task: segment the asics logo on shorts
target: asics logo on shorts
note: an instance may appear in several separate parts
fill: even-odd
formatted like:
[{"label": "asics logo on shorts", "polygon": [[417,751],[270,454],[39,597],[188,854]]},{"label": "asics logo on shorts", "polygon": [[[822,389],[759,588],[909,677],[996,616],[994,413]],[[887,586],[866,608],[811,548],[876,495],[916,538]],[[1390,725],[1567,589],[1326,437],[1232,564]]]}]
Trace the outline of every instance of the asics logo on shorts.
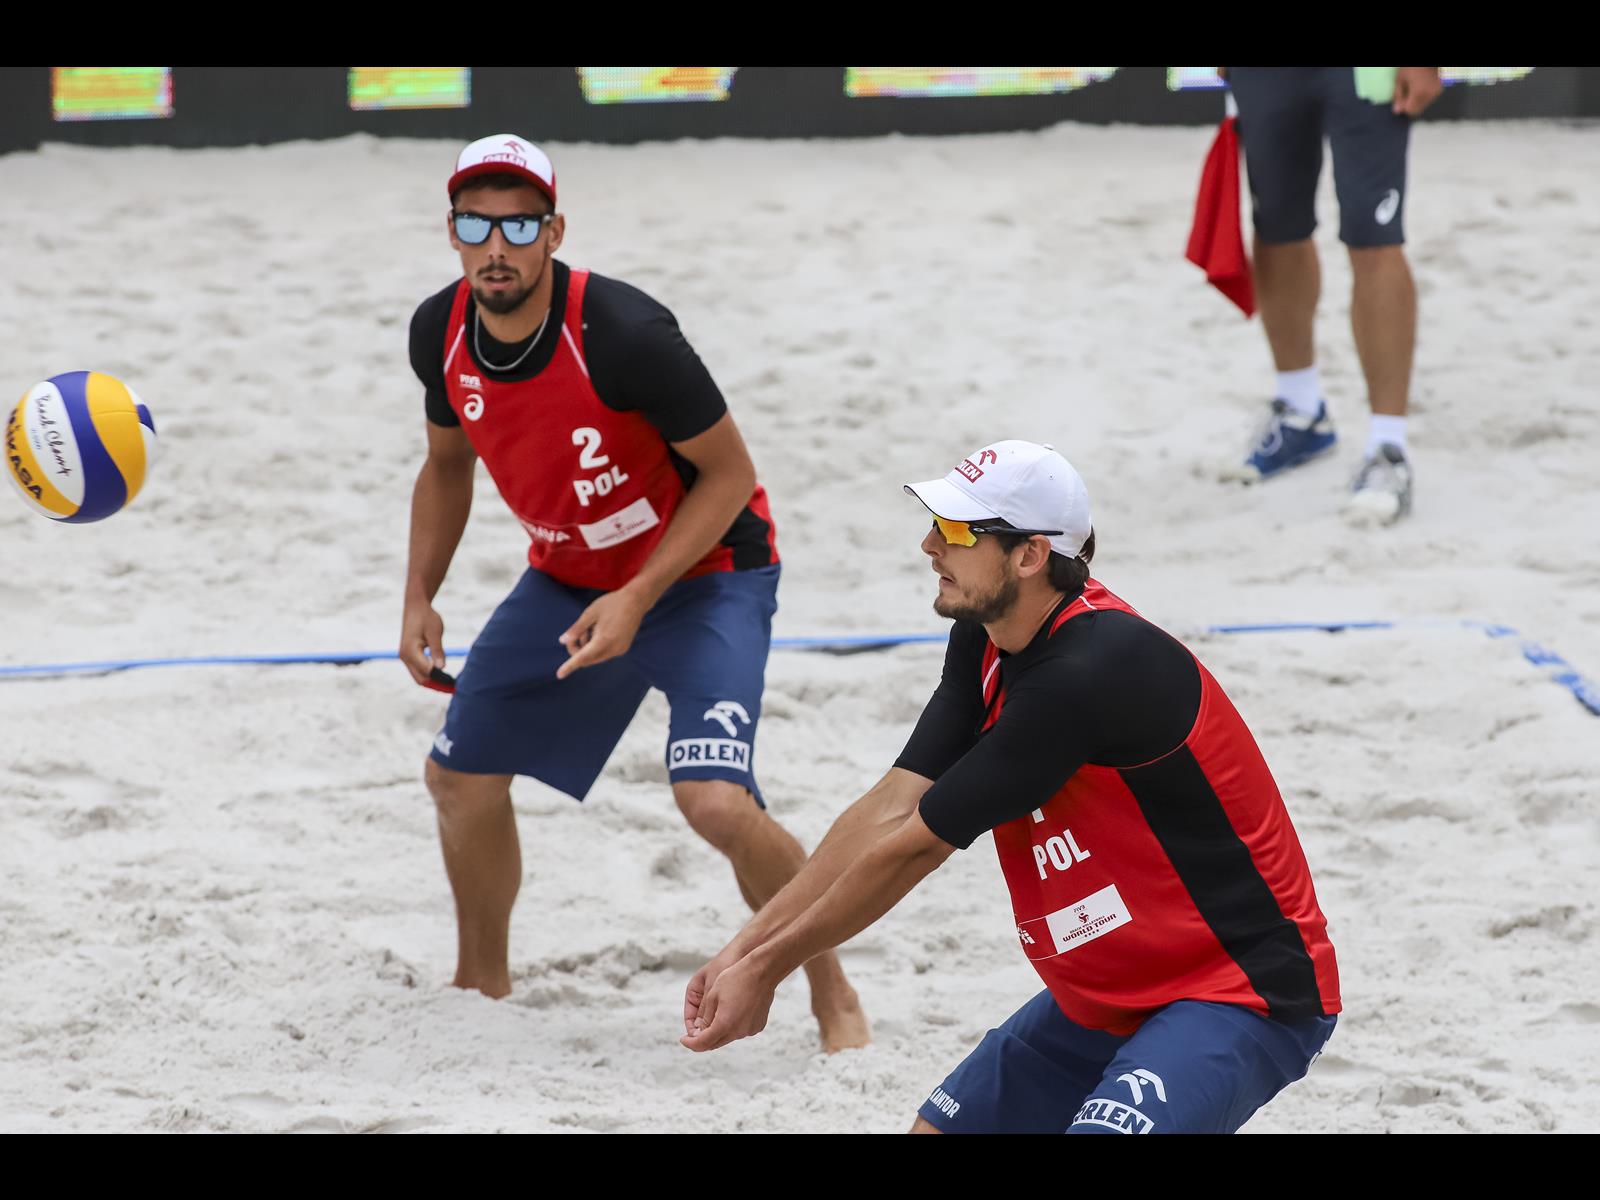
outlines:
[{"label": "asics logo on shorts", "polygon": [[1375,219],[1379,225],[1387,225],[1392,221],[1398,211],[1400,203],[1400,194],[1398,190],[1391,188],[1379,203],[1375,211]]}]

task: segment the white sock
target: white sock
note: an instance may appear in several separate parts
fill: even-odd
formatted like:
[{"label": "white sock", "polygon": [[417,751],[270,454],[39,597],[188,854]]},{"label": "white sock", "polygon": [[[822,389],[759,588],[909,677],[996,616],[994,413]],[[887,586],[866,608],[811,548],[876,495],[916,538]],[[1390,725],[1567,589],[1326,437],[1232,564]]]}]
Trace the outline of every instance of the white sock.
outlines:
[{"label": "white sock", "polygon": [[1304,369],[1277,372],[1276,397],[1285,400],[1297,413],[1310,417],[1316,416],[1322,401],[1318,368],[1314,365]]},{"label": "white sock", "polygon": [[1400,416],[1373,414],[1370,419],[1369,433],[1365,452],[1365,456],[1371,456],[1382,444],[1391,444],[1400,448],[1402,452],[1408,454],[1406,434],[1406,416]]}]

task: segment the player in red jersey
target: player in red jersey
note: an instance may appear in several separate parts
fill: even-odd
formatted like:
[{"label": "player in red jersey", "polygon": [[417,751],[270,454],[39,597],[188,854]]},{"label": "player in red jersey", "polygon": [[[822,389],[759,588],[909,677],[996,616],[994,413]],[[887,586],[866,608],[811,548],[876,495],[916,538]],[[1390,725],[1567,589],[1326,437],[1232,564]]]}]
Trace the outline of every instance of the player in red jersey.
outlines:
[{"label": "player in red jersey", "polygon": [[[665,691],[671,710],[666,759],[673,796],[693,829],[729,857],[743,897],[756,909],[791,879],[804,861],[804,850],[766,812],[752,764],[780,566],[765,493],[721,394],[666,308],[627,284],[568,267],[553,257],[564,236],[553,167],[540,148],[512,135],[495,135],[466,146],[448,183],[450,242],[460,255],[464,276],[420,305],[411,326],[411,360],[426,390],[428,453],[415,485],[400,655],[417,682],[454,693],[425,768],[459,920],[456,985],[499,997],[509,994],[508,924],[523,872],[509,785],[514,774],[535,778],[582,800],[651,686]],[[527,570],[476,640],[458,681],[444,673],[443,620],[433,606],[470,512],[475,464],[480,457],[530,539]],[[823,1043],[828,1051],[867,1044],[868,1025],[835,957],[826,954],[806,966]]]},{"label": "player in red jersey", "polygon": [[1219,685],[1190,652],[1088,576],[1094,548],[1087,492],[1072,466],[1050,447],[1004,440],[981,449],[942,479],[907,486],[935,515],[923,545],[939,578],[936,612],[954,619],[942,680],[893,770],[837,821],[805,867],[689,984],[683,1045],[704,1051],[762,1030],[776,985],[798,966],[875,922],[952,853],[991,829],[1012,900],[1016,938],[1046,987],[985,1039],[928,1098],[915,1131],[1104,1133],[1231,1131],[1307,1069],[1331,1032],[1340,1006],[1335,958],[1298,839],[1261,752]]}]

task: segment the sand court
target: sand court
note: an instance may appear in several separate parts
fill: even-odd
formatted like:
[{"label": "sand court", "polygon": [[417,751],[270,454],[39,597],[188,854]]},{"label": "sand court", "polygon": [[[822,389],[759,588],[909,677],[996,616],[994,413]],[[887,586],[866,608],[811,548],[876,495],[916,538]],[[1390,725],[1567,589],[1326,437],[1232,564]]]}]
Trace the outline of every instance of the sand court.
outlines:
[{"label": "sand court", "polygon": [[[1516,649],[1458,623],[1502,621],[1600,675],[1600,401],[1596,401],[1600,130],[1554,123],[1422,124],[1414,134],[1408,232],[1422,310],[1412,424],[1417,511],[1392,530],[1349,529],[1337,509],[1364,435],[1364,399],[1348,326],[1349,273],[1324,172],[1319,357],[1341,443],[1331,459],[1254,490],[1218,484],[1216,463],[1240,454],[1271,378],[1263,339],[1181,257],[1208,130],[1074,127],[982,137],[548,147],[561,175],[567,261],[634,283],[670,306],[728,398],[770,495],[784,561],[777,634],[937,633],[919,504],[898,491],[998,436],[1053,441],[1084,474],[1095,508],[1098,579],[1193,647],[1251,723],[1302,837],[1340,962],[1346,1011],[1324,1057],[1246,1130],[1594,1131],[1600,1111],[1600,722]],[[354,666],[178,668],[0,684],[0,1128],[11,1130],[898,1130],[966,1050],[1039,988],[1014,944],[1004,886],[986,836],[842,952],[878,1035],[870,1050],[822,1057],[800,983],[783,986],[764,1035],[704,1058],[676,1045],[684,982],[745,919],[727,864],[685,827],[664,786],[665,702],[652,694],[584,806],[527,781],[515,787],[526,876],[512,928],[513,995],[502,1004],[449,990],[455,923],[420,765],[445,706],[391,661]],[[410,491],[424,446],[421,390],[405,359],[410,312],[457,273],[443,225],[454,143],[356,138],[229,151],[46,149],[1,157],[3,368],[15,394],[50,374],[93,367],[129,381],[154,411],[161,447],[143,495],[114,520],[66,529],[0,501],[0,666],[123,657],[385,649],[397,640]],[[939,675],[940,648],[918,645],[846,656],[774,651],[755,765],[774,813],[808,845],[893,761]],[[451,646],[467,643],[520,573],[526,539],[481,471],[472,521],[438,602]],[[1206,635],[1219,622],[1364,620],[1437,621],[1370,633]]]}]

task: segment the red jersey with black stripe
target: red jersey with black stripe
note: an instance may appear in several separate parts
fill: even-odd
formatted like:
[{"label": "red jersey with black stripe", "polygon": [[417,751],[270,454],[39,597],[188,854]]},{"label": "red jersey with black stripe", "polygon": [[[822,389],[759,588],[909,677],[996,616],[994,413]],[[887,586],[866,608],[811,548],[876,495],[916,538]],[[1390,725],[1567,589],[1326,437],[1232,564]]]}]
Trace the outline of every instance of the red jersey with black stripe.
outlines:
[{"label": "red jersey with black stripe", "polygon": [[[639,411],[620,410],[605,402],[596,390],[585,355],[585,295],[590,273],[562,268],[555,284],[564,291],[552,303],[552,316],[559,318],[558,337],[534,376],[514,379],[497,378],[472,356],[471,288],[465,279],[456,284],[444,330],[442,385],[448,404],[510,508],[529,535],[528,564],[570,586],[615,591],[633,578],[656,548],[694,477],[694,466],[675,453],[656,426]],[[758,485],[735,528],[750,524],[762,531],[762,545],[748,546],[749,536],[723,539],[685,574],[684,578],[779,561],[765,490]]]},{"label": "red jersey with black stripe", "polygon": [[[987,819],[1010,891],[1017,939],[1062,1011],[1078,1024],[1126,1036],[1160,1008],[1182,999],[1237,1004],[1282,1021],[1340,1012],[1337,966],[1305,857],[1271,772],[1243,720],[1209,671],[1183,648],[1092,579],[1081,595],[1059,605],[1028,649],[1007,657],[984,637],[967,678],[978,724],[969,750],[939,773],[922,811],[931,829],[959,845]],[[1048,734],[1054,721],[1067,748],[1039,746],[1038,765],[1008,776],[989,739],[1013,760]],[[1157,733],[1141,747],[1138,734],[1110,735],[1148,707]],[[899,764],[917,771],[933,751],[916,736]],[[980,780],[1007,794],[1004,802],[956,799],[956,791],[978,796]],[[1020,702],[1030,711],[1008,723],[1008,708]],[[1119,665],[1138,684],[1130,689],[1117,681]],[[1093,713],[1099,694],[1110,713]],[[964,651],[971,658],[977,641],[969,636]]]}]

